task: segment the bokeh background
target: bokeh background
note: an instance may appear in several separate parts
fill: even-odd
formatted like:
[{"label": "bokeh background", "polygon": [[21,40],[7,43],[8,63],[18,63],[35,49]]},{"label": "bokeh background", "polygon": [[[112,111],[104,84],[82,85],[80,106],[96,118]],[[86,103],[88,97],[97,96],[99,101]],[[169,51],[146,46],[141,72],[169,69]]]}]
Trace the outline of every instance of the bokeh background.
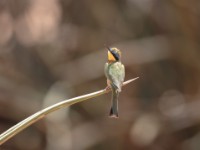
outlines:
[{"label": "bokeh background", "polygon": [[66,99],[92,92],[105,88],[106,82],[104,75],[104,65],[107,59],[107,51],[103,45],[115,46],[122,50],[122,60],[126,67],[126,80],[139,76],[140,79],[124,87],[120,97],[120,119],[108,119],[111,95],[107,94],[72,106],[58,111],[28,128],[1,146],[1,150],[133,150],[200,150],[200,144],[200,58],[199,46],[200,36],[200,1],[196,0],[82,0],[0,0],[0,131],[2,132],[32,114],[48,106]]}]

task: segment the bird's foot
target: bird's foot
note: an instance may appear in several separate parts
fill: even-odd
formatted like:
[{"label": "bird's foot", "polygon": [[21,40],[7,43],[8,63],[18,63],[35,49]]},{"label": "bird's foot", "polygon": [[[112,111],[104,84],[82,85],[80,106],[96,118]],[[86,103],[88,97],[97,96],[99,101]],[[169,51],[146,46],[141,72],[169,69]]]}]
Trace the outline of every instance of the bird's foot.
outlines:
[{"label": "bird's foot", "polygon": [[111,88],[112,87],[108,86],[105,88],[105,91],[109,91]]}]

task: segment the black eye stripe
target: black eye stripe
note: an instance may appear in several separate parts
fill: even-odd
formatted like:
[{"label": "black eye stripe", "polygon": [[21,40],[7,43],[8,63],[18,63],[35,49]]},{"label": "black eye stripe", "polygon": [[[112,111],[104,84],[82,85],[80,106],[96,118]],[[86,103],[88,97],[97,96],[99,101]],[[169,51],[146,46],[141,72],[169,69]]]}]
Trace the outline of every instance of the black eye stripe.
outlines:
[{"label": "black eye stripe", "polygon": [[109,50],[116,60],[117,61],[119,61],[120,55],[119,57],[119,53],[118,53],[114,50],[110,49],[112,48],[107,47],[108,51]]},{"label": "black eye stripe", "polygon": [[118,53],[115,51],[111,51],[112,54],[117,61],[119,60],[119,53]]}]

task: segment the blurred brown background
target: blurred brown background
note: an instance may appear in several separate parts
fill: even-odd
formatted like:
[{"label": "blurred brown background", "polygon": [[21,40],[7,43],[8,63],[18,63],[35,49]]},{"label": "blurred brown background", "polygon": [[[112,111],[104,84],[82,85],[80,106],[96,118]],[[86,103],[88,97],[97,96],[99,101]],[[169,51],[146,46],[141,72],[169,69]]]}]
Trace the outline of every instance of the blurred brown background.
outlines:
[{"label": "blurred brown background", "polygon": [[110,94],[80,103],[54,113],[25,130],[1,146],[1,150],[124,150],[200,150],[200,78],[200,54],[199,50],[200,34],[200,1],[196,0],[84,0],[77,1],[73,0],[0,0],[0,131],[2,132],[28,116],[46,107],[63,100],[69,98],[103,89],[106,85],[106,80],[104,76],[104,64],[107,58],[107,52],[103,45],[115,46],[121,49],[123,54],[122,60],[126,67],[126,80],[139,76],[140,79],[126,86],[120,96],[120,119],[108,119],[110,103]]}]

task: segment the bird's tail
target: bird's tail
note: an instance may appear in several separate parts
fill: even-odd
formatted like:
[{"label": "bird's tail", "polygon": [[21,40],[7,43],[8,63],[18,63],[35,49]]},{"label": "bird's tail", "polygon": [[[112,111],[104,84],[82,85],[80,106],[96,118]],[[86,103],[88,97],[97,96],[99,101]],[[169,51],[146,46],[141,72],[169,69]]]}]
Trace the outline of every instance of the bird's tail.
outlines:
[{"label": "bird's tail", "polygon": [[116,89],[112,91],[112,99],[110,112],[109,116],[113,118],[118,118],[118,101],[119,93],[118,88],[116,91]]}]

